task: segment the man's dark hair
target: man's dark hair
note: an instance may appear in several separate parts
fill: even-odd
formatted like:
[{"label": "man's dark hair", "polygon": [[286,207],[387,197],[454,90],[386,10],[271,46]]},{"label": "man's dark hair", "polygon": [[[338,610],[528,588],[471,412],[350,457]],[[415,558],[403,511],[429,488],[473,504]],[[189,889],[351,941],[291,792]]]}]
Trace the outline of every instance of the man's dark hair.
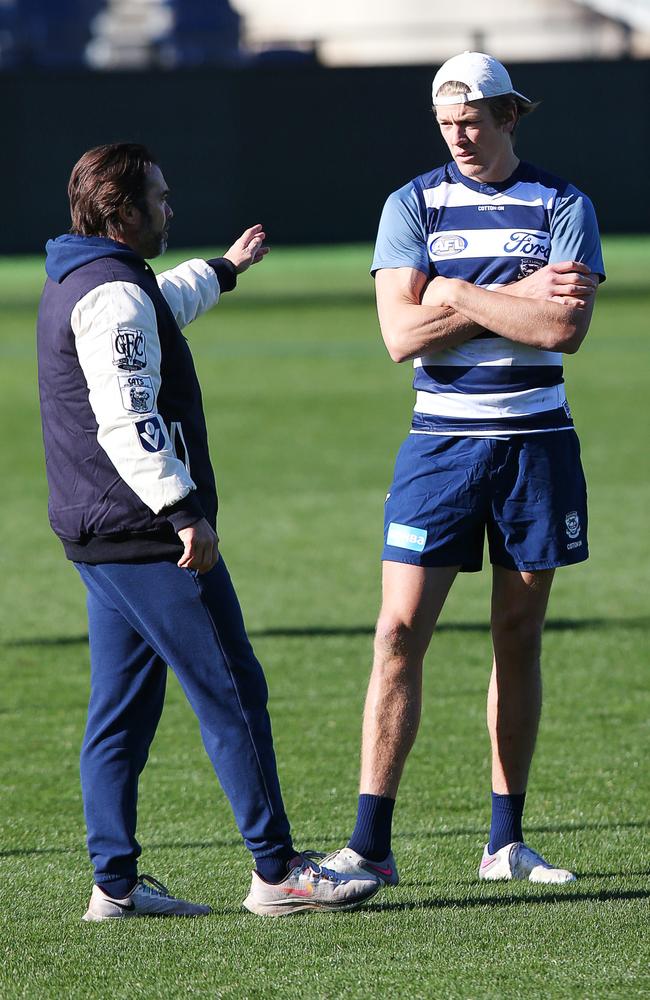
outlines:
[{"label": "man's dark hair", "polygon": [[72,223],[70,233],[77,235],[106,237],[119,226],[119,208],[126,205],[133,205],[145,211],[146,172],[149,166],[156,163],[155,156],[142,144],[122,142],[103,145],[90,149],[78,160],[72,171],[68,187]]}]

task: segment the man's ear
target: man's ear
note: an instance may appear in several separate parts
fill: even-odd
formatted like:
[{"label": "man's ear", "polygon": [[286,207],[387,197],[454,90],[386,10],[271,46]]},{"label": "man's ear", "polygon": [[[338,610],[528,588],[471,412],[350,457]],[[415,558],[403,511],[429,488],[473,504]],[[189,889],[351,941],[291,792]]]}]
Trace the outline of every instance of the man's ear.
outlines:
[{"label": "man's ear", "polygon": [[126,204],[122,204],[118,209],[117,213],[120,226],[129,228],[135,224],[139,224],[141,213],[139,209],[132,203],[128,203]]},{"label": "man's ear", "polygon": [[512,135],[518,120],[518,115],[513,109],[510,120],[505,123],[505,130],[508,134]]}]

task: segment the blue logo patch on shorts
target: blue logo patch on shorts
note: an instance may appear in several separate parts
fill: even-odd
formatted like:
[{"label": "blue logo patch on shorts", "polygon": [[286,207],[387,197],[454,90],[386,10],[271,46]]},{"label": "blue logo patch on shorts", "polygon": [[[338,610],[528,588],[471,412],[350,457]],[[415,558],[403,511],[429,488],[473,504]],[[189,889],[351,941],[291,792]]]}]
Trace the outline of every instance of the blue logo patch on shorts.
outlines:
[{"label": "blue logo patch on shorts", "polygon": [[388,529],[386,544],[392,546],[406,549],[421,553],[424,549],[427,537],[427,530],[407,525],[391,522]]}]

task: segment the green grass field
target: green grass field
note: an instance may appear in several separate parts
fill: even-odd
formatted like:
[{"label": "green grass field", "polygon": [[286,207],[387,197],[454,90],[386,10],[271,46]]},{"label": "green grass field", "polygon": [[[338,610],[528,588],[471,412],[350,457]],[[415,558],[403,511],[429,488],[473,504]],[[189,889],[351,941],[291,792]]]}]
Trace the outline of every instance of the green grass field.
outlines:
[{"label": "green grass field", "polygon": [[[569,396],[581,439],[590,493],[591,561],[557,574],[545,642],[545,710],[527,808],[527,838],[535,848],[580,873],[578,881],[564,888],[476,882],[475,873],[489,821],[489,769],[484,703],[490,663],[489,570],[458,580],[427,658],[424,718],[397,803],[394,846],[404,881],[357,913],[265,921],[240,909],[250,879],[250,862],[200,744],[198,726],[172,677],[164,716],[141,784],[139,836],[144,848],[141,866],[179,893],[214,905],[214,915],[204,920],[130,921],[92,926],[79,922],[91,887],[76,766],[89,684],[83,590],[48,525],[34,358],[34,318],[42,276],[40,260],[0,260],[0,367],[3,439],[0,747],[0,997],[68,1000],[320,998],[622,998],[650,996],[649,756],[647,651],[649,583],[646,362],[650,300],[650,239],[609,239],[605,245],[608,273],[587,343],[566,365]],[[378,602],[382,509],[396,448],[408,429],[412,402],[409,366],[393,366],[379,340],[366,247],[277,250],[189,334],[202,383],[221,498],[220,545],[238,588],[250,632],[268,675],[280,773],[297,845],[328,850],[345,843],[355,815],[360,719]]]}]

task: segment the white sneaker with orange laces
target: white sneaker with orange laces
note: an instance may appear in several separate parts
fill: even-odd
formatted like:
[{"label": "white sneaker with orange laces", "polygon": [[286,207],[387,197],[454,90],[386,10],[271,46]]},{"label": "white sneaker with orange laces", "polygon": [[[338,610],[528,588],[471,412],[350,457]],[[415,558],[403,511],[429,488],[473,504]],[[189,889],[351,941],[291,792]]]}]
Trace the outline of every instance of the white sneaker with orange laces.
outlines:
[{"label": "white sneaker with orange laces", "polygon": [[243,903],[244,907],[255,914],[278,917],[305,910],[337,911],[354,909],[373,896],[380,887],[380,882],[368,875],[363,878],[355,878],[343,875],[322,866],[304,855],[299,855],[291,862],[292,866],[285,879],[278,883],[269,883],[263,880],[255,870],[252,874],[252,881],[250,893]]}]

